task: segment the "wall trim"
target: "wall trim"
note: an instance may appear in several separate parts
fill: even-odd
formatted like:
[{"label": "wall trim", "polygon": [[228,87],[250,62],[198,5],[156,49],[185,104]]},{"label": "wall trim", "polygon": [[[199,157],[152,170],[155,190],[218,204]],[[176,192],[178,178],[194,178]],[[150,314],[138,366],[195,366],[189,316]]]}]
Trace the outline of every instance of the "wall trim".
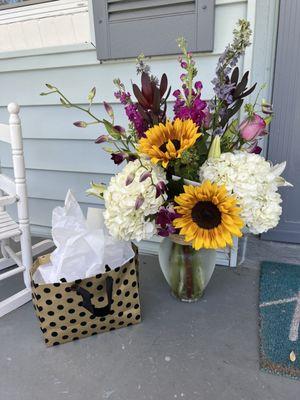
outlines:
[{"label": "wall trim", "polygon": [[[82,66],[100,65],[97,59],[95,46],[91,43],[82,43],[77,45],[68,45],[40,48],[25,50],[6,52],[0,52],[0,72],[6,72],[48,69]],[[88,9],[90,20],[90,29],[92,41],[94,43],[94,31],[92,15],[92,7],[91,0],[73,1],[75,0],[60,0],[70,6],[75,3],[84,6]],[[247,0],[215,0],[215,7],[234,4],[247,3]],[[132,58],[126,59],[117,59],[104,61],[107,64],[116,64],[132,62]],[[147,58],[150,60],[165,60],[174,59],[174,55],[166,56],[154,56]],[[207,53],[198,53],[205,57],[217,57],[222,53],[216,52],[211,52]],[[25,7],[28,8],[37,7],[37,5]],[[43,7],[50,3],[44,3]],[[0,24],[1,22],[1,12],[0,14]],[[251,3],[253,0],[249,0]]]}]

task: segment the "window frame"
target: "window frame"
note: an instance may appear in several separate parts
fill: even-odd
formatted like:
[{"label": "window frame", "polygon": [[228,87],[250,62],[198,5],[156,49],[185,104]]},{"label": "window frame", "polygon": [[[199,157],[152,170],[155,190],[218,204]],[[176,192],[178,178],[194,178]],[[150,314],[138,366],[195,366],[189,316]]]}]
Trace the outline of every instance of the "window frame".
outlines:
[{"label": "window frame", "polygon": [[13,8],[26,7],[32,5],[45,3],[57,1],[58,0],[26,0],[26,2],[24,3],[17,3],[5,4],[1,5],[0,3],[0,13],[2,10],[15,9]]}]

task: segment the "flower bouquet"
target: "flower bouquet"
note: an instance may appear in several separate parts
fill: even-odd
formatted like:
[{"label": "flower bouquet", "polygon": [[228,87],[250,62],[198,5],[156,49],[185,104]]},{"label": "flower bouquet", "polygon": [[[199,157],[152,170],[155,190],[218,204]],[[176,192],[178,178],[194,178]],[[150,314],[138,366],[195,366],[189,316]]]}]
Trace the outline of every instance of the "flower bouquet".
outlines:
[{"label": "flower bouquet", "polygon": [[[113,80],[116,87],[115,97],[123,106],[129,122],[126,128],[116,124],[113,108],[104,101],[104,106],[108,115],[107,119],[100,119],[91,111],[97,89],[90,90],[88,108],[75,105],[56,87],[46,84],[50,91],[41,95],[58,94],[63,107],[77,107],[90,117],[92,121],[78,121],[73,124],[82,128],[96,123],[102,125],[107,132],[96,139],[97,144],[107,143],[103,149],[110,154],[114,164],[125,164],[122,170],[111,178],[109,185],[93,183],[86,193],[104,199],[105,206],[104,219],[110,234],[118,239],[139,241],[157,235],[165,237],[160,252],[160,264],[174,294],[182,300],[193,301],[200,297],[212,274],[215,264],[216,249],[232,246],[234,236],[241,237],[243,227],[256,234],[265,232],[278,224],[281,211],[281,198],[277,187],[289,184],[280,176],[285,167],[285,163],[274,166],[260,155],[261,149],[259,144],[272,118],[272,106],[265,101],[258,105],[258,95],[253,103],[244,101],[256,89],[256,84],[248,88],[249,71],[240,76],[238,61],[250,44],[251,31],[248,21],[240,20],[233,32],[233,42],[226,47],[217,64],[215,77],[212,81],[214,93],[213,99],[207,100],[202,99],[202,82],[196,79],[197,69],[193,56],[187,49],[186,41],[182,38],[177,41],[182,54],[178,59],[184,72],[180,75],[181,87],[171,93],[166,73],[159,79],[151,74],[150,68],[141,55],[137,60],[137,73],[141,78],[141,85],[132,84],[133,96],[119,79]],[[239,114],[243,107],[245,117],[241,120]]]}]

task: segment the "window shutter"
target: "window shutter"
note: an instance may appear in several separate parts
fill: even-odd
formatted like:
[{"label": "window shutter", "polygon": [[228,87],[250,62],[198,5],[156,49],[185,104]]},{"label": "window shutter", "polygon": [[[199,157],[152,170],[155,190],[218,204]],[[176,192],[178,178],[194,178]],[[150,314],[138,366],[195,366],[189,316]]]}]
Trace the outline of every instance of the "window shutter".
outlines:
[{"label": "window shutter", "polygon": [[214,0],[93,0],[97,54],[99,60],[135,57],[141,53],[148,55],[158,55],[175,54],[179,52],[176,39],[182,36],[187,39],[190,51],[213,51],[214,21]]}]

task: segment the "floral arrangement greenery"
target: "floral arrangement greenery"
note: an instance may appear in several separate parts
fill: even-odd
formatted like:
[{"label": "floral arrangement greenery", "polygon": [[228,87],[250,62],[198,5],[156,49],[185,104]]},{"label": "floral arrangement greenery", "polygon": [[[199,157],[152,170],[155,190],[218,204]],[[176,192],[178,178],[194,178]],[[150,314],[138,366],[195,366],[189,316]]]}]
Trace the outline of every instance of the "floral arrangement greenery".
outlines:
[{"label": "floral arrangement greenery", "polygon": [[[132,95],[118,78],[113,81],[116,87],[115,97],[123,106],[128,119],[128,128],[116,125],[113,107],[104,101],[108,119],[100,119],[92,111],[97,89],[92,89],[88,96],[89,104],[87,108],[74,104],[55,86],[47,84],[48,92],[41,94],[57,93],[64,108],[78,108],[90,117],[90,121],[78,121],[73,124],[81,129],[93,124],[102,125],[107,131],[96,139],[97,144],[107,143],[110,147],[103,147],[115,164],[126,163],[125,167],[112,178],[107,188],[103,185],[92,183],[87,193],[104,199],[106,209],[104,215],[106,225],[113,236],[125,240],[137,240],[148,239],[157,234],[163,236],[178,234],[195,248],[222,248],[233,243],[232,236],[242,236],[242,229],[245,225],[252,233],[261,233],[277,225],[281,212],[279,186],[289,184],[279,175],[284,171],[285,163],[273,166],[261,156],[260,140],[265,134],[272,117],[272,106],[265,101],[258,105],[259,92],[254,103],[244,101],[255,90],[256,84],[248,88],[249,71],[240,76],[238,61],[250,44],[251,30],[248,21],[240,20],[233,32],[233,39],[218,60],[215,77],[212,81],[214,94],[211,100],[202,99],[202,81],[196,80],[197,70],[193,56],[187,49],[187,43],[183,38],[177,39],[182,55],[178,58],[183,72],[180,76],[181,87],[173,91],[173,116],[167,108],[172,105],[171,92],[166,73],[159,79],[151,74],[150,68],[141,55],[137,60],[137,73],[141,78],[141,85],[132,84]],[[239,114],[243,106],[245,116],[241,123]]]}]

